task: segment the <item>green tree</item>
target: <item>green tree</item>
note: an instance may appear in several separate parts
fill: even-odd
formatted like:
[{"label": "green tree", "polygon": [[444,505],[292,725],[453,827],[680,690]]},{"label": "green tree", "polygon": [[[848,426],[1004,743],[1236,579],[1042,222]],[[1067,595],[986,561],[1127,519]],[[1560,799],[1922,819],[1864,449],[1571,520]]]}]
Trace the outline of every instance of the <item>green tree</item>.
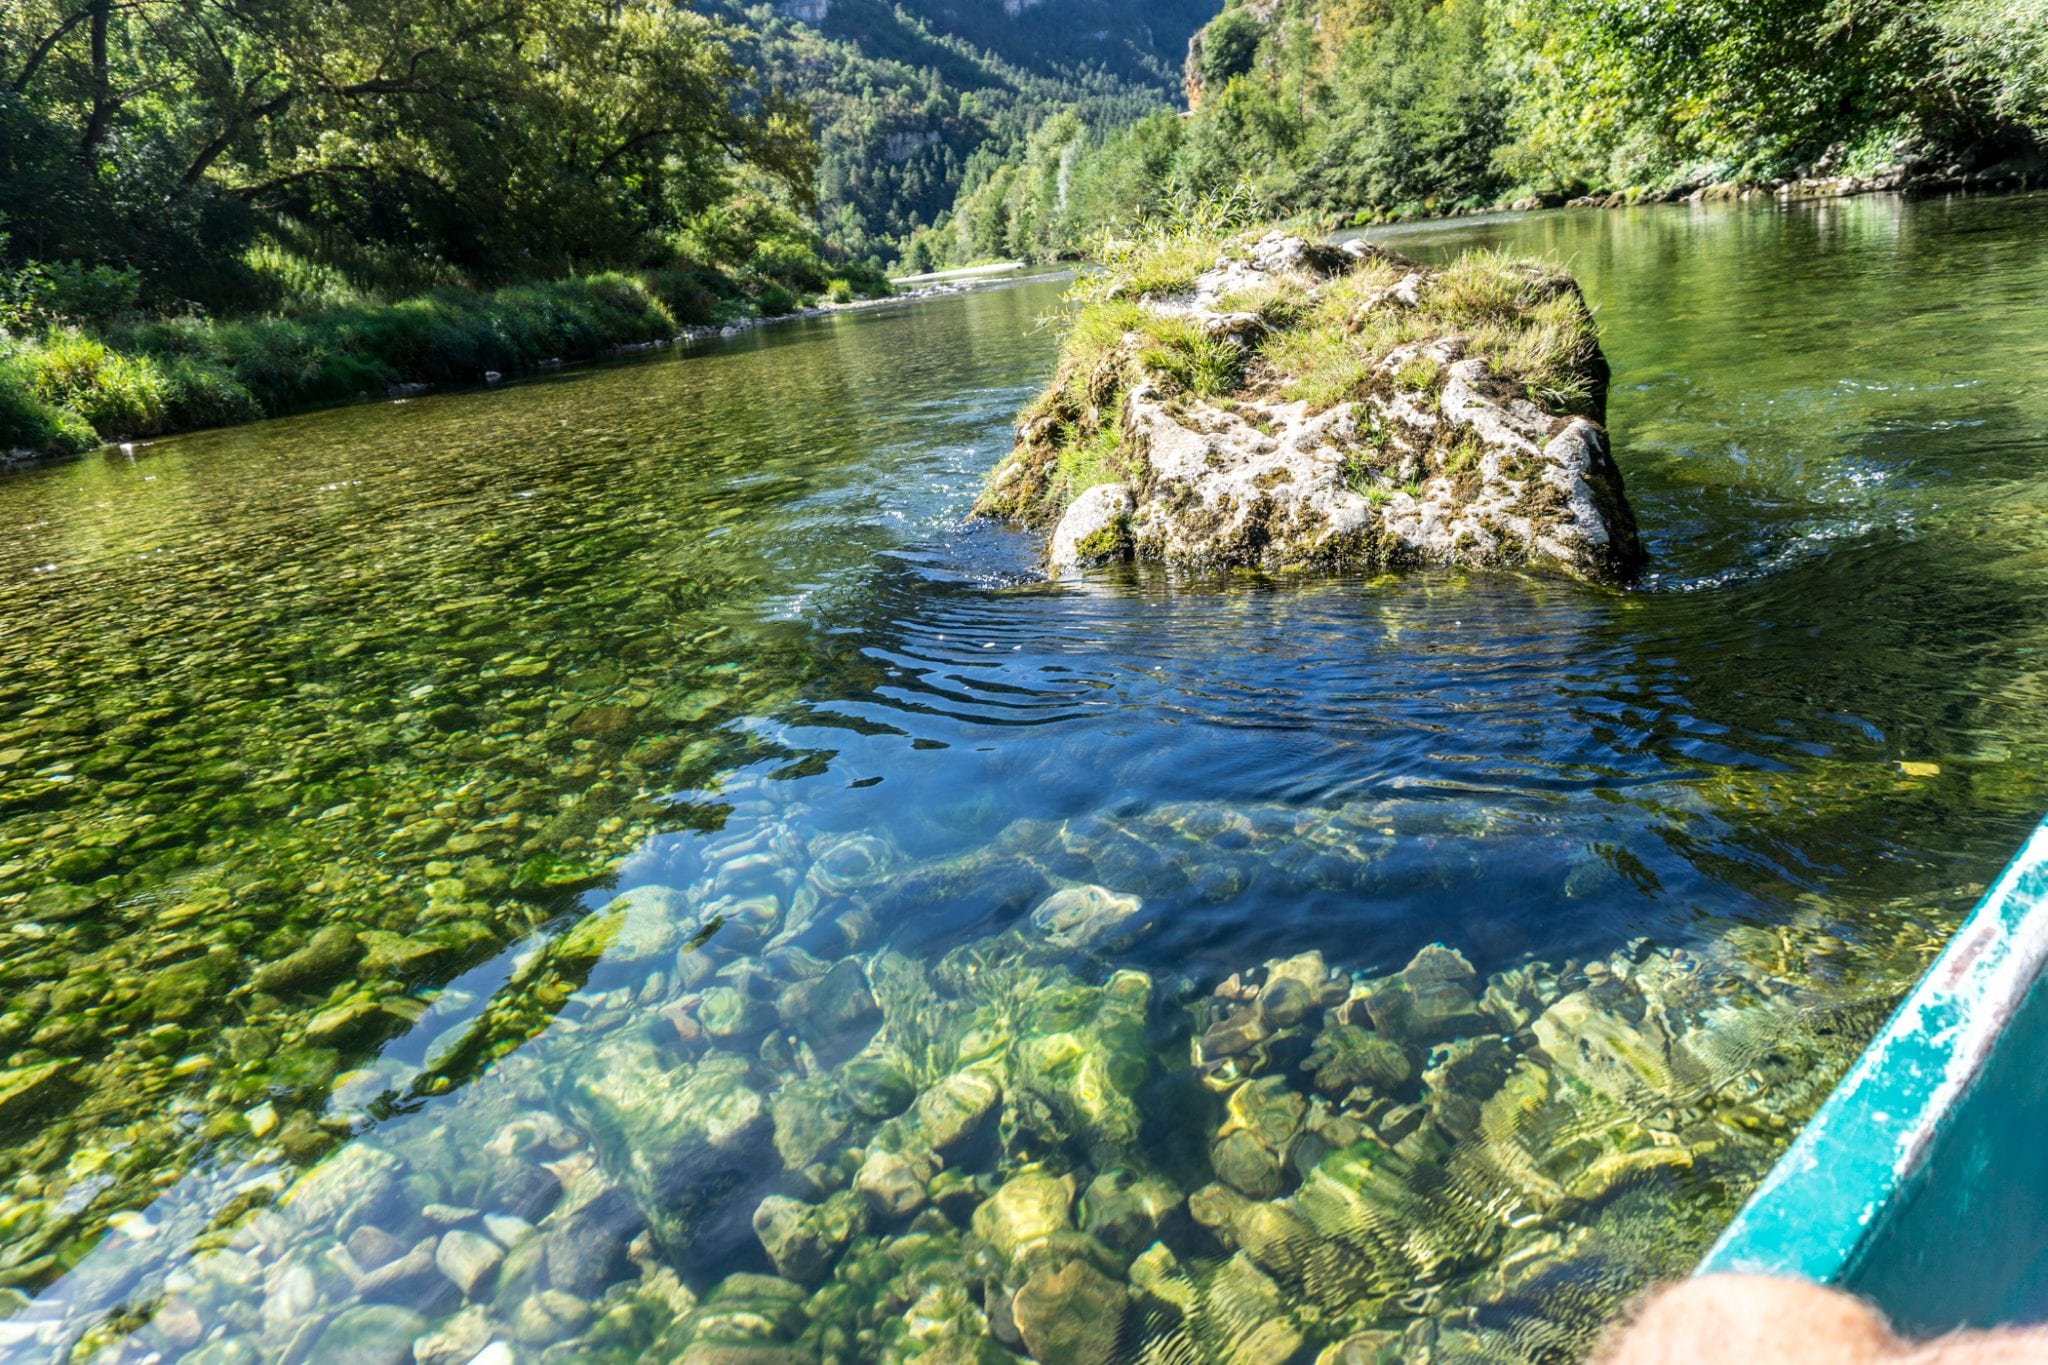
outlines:
[{"label": "green tree", "polygon": [[1506,101],[1489,37],[1487,0],[1396,0],[1383,25],[1347,46],[1308,126],[1300,177],[1290,193],[1297,201],[1344,213],[1364,207],[1414,206],[1432,209],[1491,202],[1500,187],[1492,160],[1505,132]]},{"label": "green tree", "polygon": [[38,223],[14,242],[23,255],[140,265],[155,283],[199,254],[224,259],[266,214],[280,214],[362,241],[399,243],[486,279],[630,260],[672,225],[724,195],[733,167],[753,167],[807,197],[816,161],[806,116],[763,87],[735,57],[729,29],[663,0],[585,6],[559,0],[186,0],[20,0],[0,10],[1,212]]},{"label": "green tree", "polygon": [[1206,83],[1219,86],[1251,70],[1264,32],[1264,26],[1242,7],[1225,10],[1200,33],[1201,73]]}]

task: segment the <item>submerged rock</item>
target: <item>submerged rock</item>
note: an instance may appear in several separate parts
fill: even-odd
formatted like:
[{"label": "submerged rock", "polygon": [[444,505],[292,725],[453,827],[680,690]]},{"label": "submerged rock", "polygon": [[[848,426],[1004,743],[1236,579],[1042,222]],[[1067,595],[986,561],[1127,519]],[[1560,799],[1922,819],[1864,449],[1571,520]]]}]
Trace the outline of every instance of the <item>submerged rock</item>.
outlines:
[{"label": "submerged rock", "polygon": [[428,1237],[404,1254],[393,1259],[363,1277],[356,1286],[358,1295],[367,1302],[415,1303],[431,1296],[438,1272],[434,1239]]},{"label": "submerged rock", "polygon": [[428,1321],[417,1313],[398,1306],[375,1305],[351,1308],[338,1315],[321,1333],[311,1359],[358,1362],[362,1365],[410,1361],[414,1358],[413,1340],[425,1330]]},{"label": "submerged rock", "polygon": [[67,1064],[62,1062],[46,1062],[41,1064],[0,1071],[0,1121],[12,1123],[34,1112],[59,1090]]},{"label": "submerged rock", "polygon": [[1068,887],[1054,893],[1033,910],[1030,917],[1031,928],[1053,947],[1063,949],[1111,946],[1127,933],[1127,928],[1144,906],[1138,897],[1118,894],[1098,885]]},{"label": "submerged rock", "polygon": [[1301,1069],[1312,1072],[1316,1088],[1329,1094],[1342,1095],[1360,1086],[1386,1092],[1400,1087],[1410,1079],[1413,1068],[1403,1048],[1369,1030],[1353,1025],[1335,1024],[1323,1030]]},{"label": "submerged rock", "polygon": [[1140,1115],[1135,1097],[1153,1071],[1153,1059],[1145,1037],[1153,983],[1142,972],[1116,971],[1100,989],[1066,983],[1041,989],[1025,1009],[1014,1054],[1015,1082],[1059,1120],[1049,1135],[1082,1142],[1100,1158],[1129,1149],[1139,1137]]},{"label": "submerged rock", "polygon": [[891,1219],[906,1217],[922,1207],[926,1198],[926,1186],[932,1173],[927,1162],[916,1162],[894,1153],[877,1150],[869,1153],[855,1177],[855,1188],[876,1216]]},{"label": "submerged rock", "polygon": [[647,1035],[630,1031],[609,1037],[593,1047],[572,1077],[566,1098],[570,1112],[590,1134],[604,1167],[631,1197],[659,1241],[673,1256],[687,1257],[704,1232],[752,1188],[780,1169],[764,1099],[750,1083],[750,1068],[742,1058],[718,1053],[697,1065],[673,1063]]},{"label": "submerged rock", "polygon": [[274,993],[311,989],[325,985],[343,975],[355,961],[360,952],[357,935],[347,926],[331,925],[316,931],[305,945],[284,957],[260,966],[250,979],[257,991]]},{"label": "submerged rock", "polygon": [[1532,1025],[1537,1041],[1556,1069],[1592,1090],[1625,1103],[1653,1100],[1672,1088],[1664,1044],[1617,1015],[1600,1008],[1589,991],[1579,991],[1561,998]]},{"label": "submerged rock", "polygon": [[864,971],[856,958],[843,958],[821,976],[796,983],[784,991],[777,1010],[787,1026],[822,1056],[837,1057],[859,1048],[872,1033],[881,1016]]},{"label": "submerged rock", "polygon": [[1133,1256],[1156,1240],[1163,1228],[1178,1215],[1185,1200],[1179,1191],[1163,1178],[1138,1174],[1126,1168],[1115,1168],[1097,1175],[1088,1187],[1081,1202],[1083,1229],[1111,1248]]},{"label": "submerged rock", "polygon": [[690,1343],[679,1358],[683,1365],[737,1365],[741,1362],[786,1362],[790,1364],[815,1357],[795,1349],[795,1337],[802,1330],[804,1290],[785,1280],[748,1273],[728,1276],[706,1298],[684,1326]]},{"label": "submerged rock", "polygon": [[1589,309],[1569,276],[1538,266],[1472,255],[1438,271],[1361,242],[1332,248],[1277,234],[1232,245],[1182,292],[1123,297],[1113,281],[1094,304],[1097,325],[1077,328],[1052,389],[1020,420],[1016,444],[976,506],[980,513],[1053,526],[1047,559],[1055,575],[1130,556],[1178,565],[1331,568],[1412,563],[1548,565],[1587,579],[1627,577],[1644,555],[1603,424],[1608,372]]},{"label": "submerged rock", "polygon": [[435,1264],[465,1296],[475,1296],[480,1286],[503,1260],[503,1250],[495,1242],[479,1233],[458,1229],[449,1232],[442,1237],[435,1253]]},{"label": "submerged rock", "polygon": [[840,1099],[839,1089],[829,1077],[810,1077],[787,1084],[777,1092],[769,1107],[773,1126],[773,1146],[788,1170],[797,1171],[819,1159],[848,1132],[849,1122]]},{"label": "submerged rock", "polygon": [[1423,949],[1403,970],[1366,995],[1362,1007],[1380,1034],[1400,1039],[1426,1043],[1482,1030],[1486,1022],[1473,989],[1477,974],[1463,955],[1435,944]]},{"label": "submerged rock", "polygon": [[419,1337],[413,1344],[413,1356],[418,1365],[466,1365],[491,1343],[492,1326],[482,1306],[472,1305],[438,1325],[433,1331]]},{"label": "submerged rock", "polygon": [[1042,1362],[1069,1362],[1073,1365],[1105,1365],[1115,1358],[1128,1303],[1128,1292],[1084,1261],[1075,1260],[1055,1269],[1039,1268],[1017,1291],[1011,1313],[1022,1341],[1033,1357]]},{"label": "submerged rock", "polygon": [[752,1222],[763,1247],[781,1275],[798,1283],[811,1283],[825,1275],[847,1246],[866,1227],[866,1210],[858,1197],[842,1192],[815,1206],[778,1194],[761,1201]]},{"label": "submerged rock", "polygon": [[964,1071],[940,1081],[922,1094],[913,1107],[912,1115],[918,1135],[934,1149],[945,1149],[960,1143],[978,1131],[995,1110],[1001,1098],[1001,1088],[995,1080],[980,1072]]},{"label": "submerged rock", "polygon": [[1026,1170],[1011,1178],[974,1212],[973,1232],[1007,1261],[1071,1226],[1069,1215],[1075,1195],[1071,1179],[1054,1176],[1042,1171]]}]

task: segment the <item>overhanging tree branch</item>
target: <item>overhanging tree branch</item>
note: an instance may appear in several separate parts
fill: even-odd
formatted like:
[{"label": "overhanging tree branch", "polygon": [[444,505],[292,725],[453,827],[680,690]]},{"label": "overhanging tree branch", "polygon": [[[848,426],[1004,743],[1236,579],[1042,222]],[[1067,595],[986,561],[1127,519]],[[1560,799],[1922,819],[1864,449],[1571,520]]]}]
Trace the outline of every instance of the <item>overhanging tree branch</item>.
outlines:
[{"label": "overhanging tree branch", "polygon": [[61,40],[89,16],[92,10],[88,7],[79,10],[63,20],[59,26],[47,34],[32,47],[21,72],[11,84],[12,92],[18,95],[25,93],[39,68]]}]

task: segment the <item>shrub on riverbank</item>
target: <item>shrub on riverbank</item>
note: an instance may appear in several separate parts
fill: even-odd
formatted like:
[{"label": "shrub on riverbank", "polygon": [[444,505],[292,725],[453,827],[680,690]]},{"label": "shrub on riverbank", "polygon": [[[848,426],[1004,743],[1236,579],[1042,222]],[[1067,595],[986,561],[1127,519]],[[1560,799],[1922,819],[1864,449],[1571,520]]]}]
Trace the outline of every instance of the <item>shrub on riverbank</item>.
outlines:
[{"label": "shrub on riverbank", "polygon": [[[514,373],[547,361],[588,359],[620,346],[673,337],[687,326],[712,324],[753,313],[787,313],[803,301],[774,279],[758,283],[752,298],[733,276],[700,267],[679,266],[637,275],[609,274],[481,292],[449,288],[389,306],[343,305],[295,316],[232,321],[189,318],[110,325],[100,336],[69,327],[0,343],[0,449],[59,454],[87,449],[98,443],[226,424],[384,392],[395,385],[478,382],[490,371]],[[887,293],[887,281],[861,279],[862,292]]]}]

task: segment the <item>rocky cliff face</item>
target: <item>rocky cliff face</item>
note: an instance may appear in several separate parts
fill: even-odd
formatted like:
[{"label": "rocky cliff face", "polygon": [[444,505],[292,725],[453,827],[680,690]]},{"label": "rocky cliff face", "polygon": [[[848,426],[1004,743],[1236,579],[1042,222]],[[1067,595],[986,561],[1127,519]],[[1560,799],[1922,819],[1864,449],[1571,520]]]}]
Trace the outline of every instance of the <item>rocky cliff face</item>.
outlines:
[{"label": "rocky cliff face", "polygon": [[1274,233],[1228,250],[1184,288],[1110,286],[1079,321],[1053,388],[1020,421],[1017,443],[977,505],[980,512],[1051,526],[1047,566],[1057,576],[1132,557],[1183,566],[1244,566],[1283,571],[1433,564],[1554,567],[1586,579],[1617,581],[1640,567],[1643,550],[1603,424],[1606,370],[1582,296],[1566,275],[1480,255],[1437,272],[1362,242],[1329,248]]}]

